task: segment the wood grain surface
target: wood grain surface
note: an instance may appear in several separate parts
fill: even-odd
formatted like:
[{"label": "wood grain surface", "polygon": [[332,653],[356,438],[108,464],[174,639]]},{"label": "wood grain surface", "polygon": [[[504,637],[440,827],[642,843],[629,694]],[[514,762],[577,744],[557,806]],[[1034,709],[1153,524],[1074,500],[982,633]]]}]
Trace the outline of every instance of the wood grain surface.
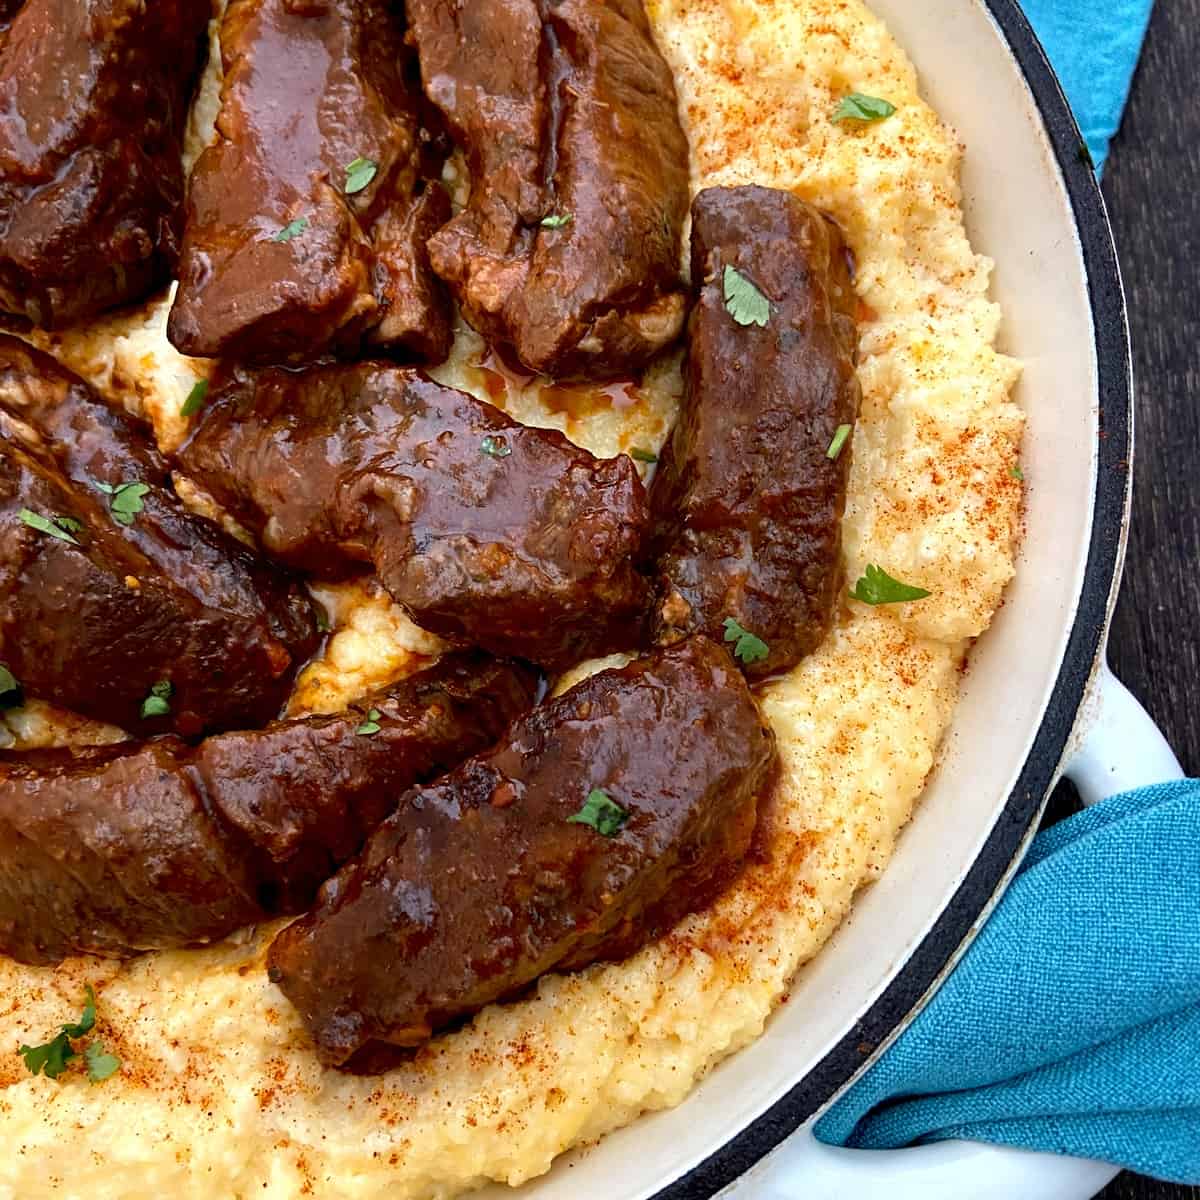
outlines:
[{"label": "wood grain surface", "polygon": [[[1189,775],[1200,774],[1200,478],[1200,109],[1194,98],[1200,67],[1200,0],[1158,0],[1126,115],[1107,165],[1104,186],[1122,266],[1130,316],[1136,389],[1136,439],[1133,520],[1122,592],[1111,632],[1110,663],[1163,729]],[[1174,1186],[1124,1172],[1102,1194],[1103,1200],[1200,1200],[1200,1187]],[[1060,796],[1053,807],[1061,812],[1068,799]]]}]

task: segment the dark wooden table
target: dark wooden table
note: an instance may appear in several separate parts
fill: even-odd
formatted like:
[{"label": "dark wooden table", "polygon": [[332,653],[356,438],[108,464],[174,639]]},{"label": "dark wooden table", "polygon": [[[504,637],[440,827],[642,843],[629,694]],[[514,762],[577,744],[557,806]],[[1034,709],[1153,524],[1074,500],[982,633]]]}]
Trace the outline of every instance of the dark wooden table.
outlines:
[{"label": "dark wooden table", "polygon": [[[1130,314],[1137,399],[1133,522],[1122,592],[1111,633],[1110,663],[1163,729],[1189,775],[1200,774],[1200,514],[1200,107],[1194,102],[1200,56],[1200,0],[1158,0],[1126,116],[1109,158],[1104,185],[1122,265]],[[1125,1172],[1102,1193],[1104,1200],[1200,1200],[1200,1188],[1167,1185]],[[1070,796],[1056,795],[1050,819],[1070,806]]]}]

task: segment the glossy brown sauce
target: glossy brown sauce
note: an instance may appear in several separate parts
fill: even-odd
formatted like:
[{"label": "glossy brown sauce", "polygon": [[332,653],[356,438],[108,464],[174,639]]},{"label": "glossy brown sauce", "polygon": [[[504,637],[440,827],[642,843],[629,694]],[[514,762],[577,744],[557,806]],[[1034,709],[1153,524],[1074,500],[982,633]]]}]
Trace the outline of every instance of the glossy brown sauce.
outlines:
[{"label": "glossy brown sauce", "polygon": [[549,412],[564,415],[568,421],[582,421],[608,410],[626,411],[635,407],[645,399],[639,379],[630,378],[618,379],[605,383],[584,381],[576,383],[560,382],[530,372],[515,362],[500,348],[488,346],[470,362],[470,366],[490,401],[498,407],[509,410],[511,397],[533,385],[537,385],[539,397]]}]

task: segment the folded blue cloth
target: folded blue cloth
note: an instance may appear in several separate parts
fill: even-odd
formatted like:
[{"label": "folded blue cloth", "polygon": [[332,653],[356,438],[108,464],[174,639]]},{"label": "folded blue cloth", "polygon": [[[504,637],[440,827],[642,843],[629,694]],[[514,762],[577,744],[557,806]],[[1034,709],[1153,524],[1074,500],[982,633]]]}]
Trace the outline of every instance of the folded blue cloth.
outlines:
[{"label": "folded blue cloth", "polygon": [[1059,76],[1088,145],[1098,173],[1102,168],[1112,136],[1117,131],[1149,18],[1153,0],[1108,0],[1100,5],[1091,0],[1024,0],[1023,6]]},{"label": "folded blue cloth", "polygon": [[825,1142],[872,1150],[954,1137],[1101,1159],[1170,1181],[1200,1184],[1200,779],[1164,784],[1115,796],[1037,835],[1027,859],[992,917],[933,999],[882,1057],[817,1124],[815,1132]]}]

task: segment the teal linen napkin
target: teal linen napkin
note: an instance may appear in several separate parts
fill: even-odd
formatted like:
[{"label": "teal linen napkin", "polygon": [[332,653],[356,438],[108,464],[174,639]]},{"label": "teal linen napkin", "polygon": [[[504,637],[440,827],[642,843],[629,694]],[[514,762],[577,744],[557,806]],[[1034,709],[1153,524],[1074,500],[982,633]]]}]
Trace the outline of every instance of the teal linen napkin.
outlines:
[{"label": "teal linen napkin", "polygon": [[1023,8],[1039,36],[1068,96],[1099,173],[1104,163],[1110,141],[1118,129],[1152,7],[1152,0],[1110,0],[1100,5],[1091,0],[1024,0]]},{"label": "teal linen napkin", "polygon": [[1200,780],[1186,780],[1114,796],[1038,835],[1026,860],[992,917],[933,999],[872,1068],[824,1116],[814,1130],[821,1141],[858,1148],[883,1149],[958,1137],[1099,1159],[1174,1182],[1200,1184]]}]

